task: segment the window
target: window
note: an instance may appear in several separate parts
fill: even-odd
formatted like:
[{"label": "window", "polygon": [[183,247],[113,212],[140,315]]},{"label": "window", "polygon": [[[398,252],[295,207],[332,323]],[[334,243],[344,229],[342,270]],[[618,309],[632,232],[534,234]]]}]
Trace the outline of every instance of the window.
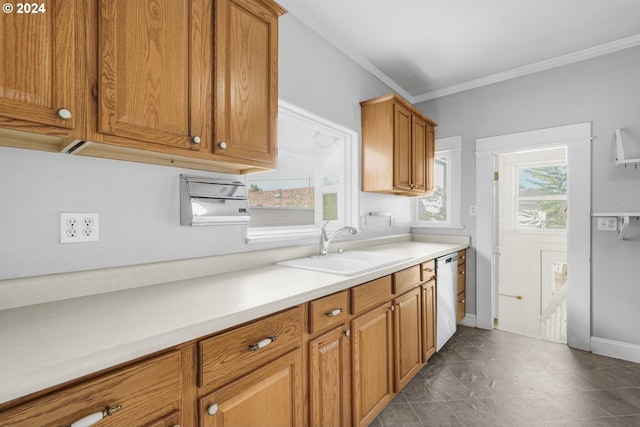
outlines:
[{"label": "window", "polygon": [[559,164],[517,165],[516,170],[517,184],[515,198],[517,208],[515,221],[516,229],[527,230],[537,229],[546,230],[565,230],[567,217],[567,170],[566,163]]},{"label": "window", "polygon": [[437,139],[434,163],[434,191],[430,196],[417,198],[415,202],[414,217],[414,227],[460,227],[461,158],[461,138],[457,137]]},{"label": "window", "polygon": [[328,229],[338,228],[347,225],[357,224],[356,200],[357,192],[352,187],[358,181],[352,176],[355,169],[351,163],[357,158],[353,152],[357,135],[353,132],[285,103],[280,100],[278,126],[278,154],[277,169],[250,175],[248,179],[249,191],[248,195],[251,211],[249,239],[274,237],[280,239],[284,236],[299,237],[318,233],[320,228],[326,221],[330,221]]}]

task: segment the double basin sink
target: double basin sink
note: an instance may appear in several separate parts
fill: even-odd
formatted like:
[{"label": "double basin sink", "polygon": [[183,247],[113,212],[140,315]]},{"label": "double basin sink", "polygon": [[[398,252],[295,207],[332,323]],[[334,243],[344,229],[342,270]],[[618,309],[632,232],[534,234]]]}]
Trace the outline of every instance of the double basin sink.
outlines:
[{"label": "double basin sink", "polygon": [[292,267],[335,274],[350,276],[358,275],[384,267],[411,259],[411,256],[402,255],[382,252],[356,251],[344,251],[346,252],[333,253],[321,256],[313,256],[283,261],[276,264]]}]

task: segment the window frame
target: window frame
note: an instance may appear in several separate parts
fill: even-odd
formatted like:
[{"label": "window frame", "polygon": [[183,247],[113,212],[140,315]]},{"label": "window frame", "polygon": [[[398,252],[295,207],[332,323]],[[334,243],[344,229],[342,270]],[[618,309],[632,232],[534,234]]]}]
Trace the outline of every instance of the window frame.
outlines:
[{"label": "window frame", "polygon": [[[358,143],[359,134],[354,131],[280,99],[278,101],[278,119],[294,120],[306,126],[313,126],[320,129],[326,129],[328,133],[337,134],[344,138],[345,145],[343,165],[345,172],[344,197],[343,220],[331,221],[326,228],[328,232],[346,225],[357,227],[359,215],[358,210],[358,175],[359,169],[357,164],[358,158]],[[323,223],[316,207],[314,214],[315,223],[311,225],[259,227],[247,227],[247,243],[256,242],[270,242],[310,238],[319,236]],[[322,199],[321,187],[316,187],[315,194],[316,202]],[[319,176],[315,176],[316,182]]]},{"label": "window frame", "polygon": [[418,228],[463,229],[464,227],[461,223],[461,186],[462,178],[461,174],[462,170],[461,160],[462,142],[461,136],[452,136],[454,137],[440,138],[435,140],[435,153],[434,158],[441,157],[447,157],[448,162],[447,175],[447,221],[421,221],[418,219],[419,197],[415,197],[412,203],[412,228]]},{"label": "window frame", "polygon": [[568,206],[568,198],[567,194],[561,195],[533,196],[520,196],[519,192],[520,178],[520,170],[525,169],[529,169],[540,168],[550,166],[561,166],[568,167],[566,158],[564,164],[555,160],[547,160],[532,162],[525,162],[512,164],[514,177],[511,197],[513,205],[511,223],[511,231],[519,233],[554,234],[563,234],[567,232],[567,227],[561,228],[546,228],[526,227],[521,225],[518,219],[519,213],[519,202],[524,201],[543,201],[564,200]]}]

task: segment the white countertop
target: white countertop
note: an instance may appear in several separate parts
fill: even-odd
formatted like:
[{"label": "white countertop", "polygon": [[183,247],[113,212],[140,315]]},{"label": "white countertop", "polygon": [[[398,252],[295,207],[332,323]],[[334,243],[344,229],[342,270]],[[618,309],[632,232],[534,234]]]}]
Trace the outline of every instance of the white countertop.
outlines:
[{"label": "white countertop", "polygon": [[411,256],[409,260],[357,276],[342,276],[271,264],[261,267],[69,299],[15,308],[0,311],[0,404],[55,385],[158,351],[258,318],[271,313],[366,282],[427,260],[466,248],[468,244],[407,241],[389,245],[372,247],[367,249]]}]

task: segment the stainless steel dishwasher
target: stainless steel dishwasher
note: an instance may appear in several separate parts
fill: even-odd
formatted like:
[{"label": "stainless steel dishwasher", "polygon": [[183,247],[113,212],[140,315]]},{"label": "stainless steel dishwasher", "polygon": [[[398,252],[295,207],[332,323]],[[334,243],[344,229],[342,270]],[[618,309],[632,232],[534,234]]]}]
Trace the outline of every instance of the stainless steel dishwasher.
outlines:
[{"label": "stainless steel dishwasher", "polygon": [[458,259],[457,252],[437,259],[436,261],[437,317],[437,344],[436,348],[438,352],[456,331],[457,289],[457,273]]}]

